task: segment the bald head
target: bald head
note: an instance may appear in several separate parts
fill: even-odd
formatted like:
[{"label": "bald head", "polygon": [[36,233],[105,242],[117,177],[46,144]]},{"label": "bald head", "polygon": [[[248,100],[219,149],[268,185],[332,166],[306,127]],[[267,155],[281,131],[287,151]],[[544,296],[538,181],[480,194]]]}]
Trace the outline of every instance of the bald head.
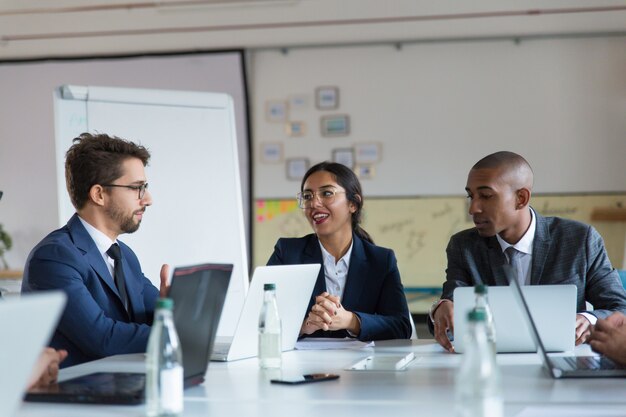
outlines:
[{"label": "bald head", "polygon": [[532,170],[526,160],[517,154],[510,152],[498,152],[487,156],[475,164],[469,172],[466,189],[470,203],[469,213],[472,217],[479,235],[486,237],[498,235],[507,242],[511,244],[517,243],[529,228],[532,219],[529,207],[533,178]]},{"label": "bald head", "polygon": [[507,151],[501,151],[486,156],[477,162],[472,168],[472,170],[485,169],[491,169],[499,171],[501,178],[515,189],[527,188],[530,191],[532,191],[534,177],[532,169],[527,161],[521,156],[515,153]]}]

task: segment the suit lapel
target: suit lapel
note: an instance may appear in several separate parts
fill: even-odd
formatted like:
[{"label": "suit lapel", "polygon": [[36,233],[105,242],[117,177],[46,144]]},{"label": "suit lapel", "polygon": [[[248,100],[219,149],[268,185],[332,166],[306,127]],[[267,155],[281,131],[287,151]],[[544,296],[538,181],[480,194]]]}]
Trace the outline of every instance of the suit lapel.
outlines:
[{"label": "suit lapel", "polygon": [[349,309],[356,307],[358,302],[361,298],[361,293],[367,285],[367,283],[363,281],[368,277],[368,261],[365,255],[362,239],[353,234],[353,244],[348,273],[344,290],[342,304]]},{"label": "suit lapel", "polygon": [[73,241],[77,248],[83,252],[86,260],[99,277],[111,290],[118,298],[121,305],[122,303],[117,288],[106,264],[95,243],[87,231],[82,224],[76,213],[68,223],[68,228]]},{"label": "suit lapel", "polygon": [[533,243],[533,247],[531,271],[531,285],[536,285],[540,283],[544,267],[549,251],[551,244],[551,238],[547,223],[544,218],[534,211],[536,218],[536,229]]},{"label": "suit lapel", "polygon": [[309,308],[312,306],[316,296],[326,291],[326,287],[323,258],[319,241],[316,235],[312,234],[308,240],[307,244],[306,244],[302,260],[302,264],[313,263],[321,263],[321,267],[314,288],[312,299]]},{"label": "suit lapel", "polygon": [[491,267],[491,272],[494,282],[490,281],[489,277],[482,277],[484,284],[500,286],[509,284],[508,281],[503,272],[503,267],[507,264],[507,260],[496,237],[494,236],[485,239],[488,248],[489,264]]}]

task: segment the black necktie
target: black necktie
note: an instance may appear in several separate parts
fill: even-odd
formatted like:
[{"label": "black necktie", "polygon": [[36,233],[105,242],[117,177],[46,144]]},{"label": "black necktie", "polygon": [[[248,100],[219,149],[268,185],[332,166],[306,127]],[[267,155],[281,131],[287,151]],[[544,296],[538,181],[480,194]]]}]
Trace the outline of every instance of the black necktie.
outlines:
[{"label": "black necktie", "polygon": [[128,299],[125,282],[125,278],[123,270],[122,261],[122,256],[121,251],[119,245],[115,243],[106,251],[107,255],[111,257],[114,261],[114,280],[125,309],[129,313]]}]

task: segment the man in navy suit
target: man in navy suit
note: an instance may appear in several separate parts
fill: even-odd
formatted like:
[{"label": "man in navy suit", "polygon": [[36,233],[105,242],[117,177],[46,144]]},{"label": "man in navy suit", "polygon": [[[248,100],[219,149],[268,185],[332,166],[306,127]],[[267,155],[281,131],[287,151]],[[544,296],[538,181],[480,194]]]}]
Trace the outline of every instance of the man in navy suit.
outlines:
[{"label": "man in navy suit", "polygon": [[[63,365],[68,366],[116,354],[145,352],[155,305],[159,292],[143,274],[138,259],[131,249],[116,238],[123,233],[133,233],[138,229],[147,207],[152,204],[144,169],[150,157],[147,149],[125,140],[103,134],[94,135],[82,133],[67,152],[65,168],[67,188],[77,213],[69,221],[67,225],[49,234],[31,252],[26,263],[22,286],[22,292],[61,289],[68,295],[68,303],[51,341],[51,347],[67,350],[68,356]],[[161,293],[167,290],[168,266],[164,265],[161,271]]]},{"label": "man in navy suit", "polygon": [[[468,176],[466,190],[470,204],[468,209],[476,227],[458,233],[451,237],[447,250],[448,265],[441,299],[431,309],[429,327],[434,328],[435,339],[447,350],[452,351],[453,347],[446,334],[454,329],[453,316],[453,290],[460,286],[471,286],[481,283],[489,285],[508,285],[502,266],[508,263],[515,269],[521,285],[564,284],[575,284],[578,290],[575,336],[577,345],[586,341],[596,320],[606,318],[614,311],[626,312],[626,294],[616,271],[611,265],[601,237],[593,227],[579,222],[555,217],[542,217],[529,206],[533,182],[533,172],[527,161],[522,157],[512,152],[497,152],[482,159],[473,166]],[[586,300],[593,305],[594,311],[586,311]]]}]

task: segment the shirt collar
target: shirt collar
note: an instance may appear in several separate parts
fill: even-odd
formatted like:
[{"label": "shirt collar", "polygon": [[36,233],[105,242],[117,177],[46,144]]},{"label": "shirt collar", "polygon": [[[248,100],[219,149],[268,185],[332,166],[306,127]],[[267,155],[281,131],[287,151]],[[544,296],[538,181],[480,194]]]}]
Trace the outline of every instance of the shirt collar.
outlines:
[{"label": "shirt collar", "polygon": [[529,208],[531,215],[531,222],[530,226],[526,232],[518,242],[514,245],[512,245],[503,240],[497,233],[496,237],[500,245],[503,252],[509,247],[512,246],[517,250],[523,253],[532,255],[532,249],[535,235],[536,227],[536,217],[533,209]]},{"label": "shirt collar", "polygon": [[94,242],[100,253],[104,256],[112,244],[116,243],[116,241],[112,241],[108,236],[90,224],[85,220],[78,216],[79,219]]},{"label": "shirt collar", "polygon": [[326,250],[319,240],[317,241],[319,242],[323,257],[325,262],[331,262],[334,264],[338,263],[342,261],[345,263],[347,269],[349,268],[350,258],[353,247],[354,241],[354,239],[352,239],[351,244],[348,250],[344,256],[341,259],[337,260]]}]

